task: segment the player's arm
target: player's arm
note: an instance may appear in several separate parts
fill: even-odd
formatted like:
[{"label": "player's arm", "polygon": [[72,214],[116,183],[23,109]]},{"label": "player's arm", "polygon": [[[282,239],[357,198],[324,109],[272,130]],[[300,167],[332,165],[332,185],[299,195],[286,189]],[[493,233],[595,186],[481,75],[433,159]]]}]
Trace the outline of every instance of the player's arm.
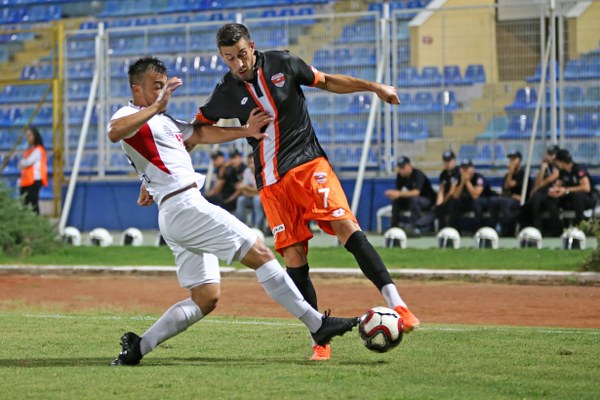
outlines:
[{"label": "player's arm", "polygon": [[399,100],[396,89],[395,87],[390,86],[342,74],[328,74],[319,72],[319,75],[316,86],[320,89],[339,94],[359,92],[367,91],[375,93],[382,100],[391,104],[399,104]]},{"label": "player's arm", "polygon": [[470,180],[465,183],[465,186],[473,199],[476,199],[480,197],[484,189],[484,185],[473,186],[473,185]]},{"label": "player's arm", "polygon": [[575,186],[567,187],[565,187],[565,191],[568,192],[573,192],[590,193],[591,191],[591,186],[589,178],[586,175],[579,180],[579,185]]},{"label": "player's arm", "polygon": [[165,111],[172,92],[182,85],[181,79],[174,77],[169,79],[154,103],[132,114],[121,117],[110,121],[108,127],[108,138],[114,143],[132,136],[149,120],[155,115]]},{"label": "player's arm", "polygon": [[138,205],[143,206],[149,206],[153,204],[154,202],[153,198],[149,193],[145,184],[146,183],[142,183],[140,187],[140,192],[138,198]]},{"label": "player's arm", "polygon": [[273,118],[267,113],[262,111],[258,108],[254,108],[251,113],[246,125],[239,127],[221,127],[214,125],[205,125],[196,119],[193,124],[194,130],[192,136],[185,141],[187,148],[192,147],[198,144],[214,144],[227,142],[243,138],[253,138],[259,140],[269,136],[265,133],[261,133],[261,129],[273,121]]}]

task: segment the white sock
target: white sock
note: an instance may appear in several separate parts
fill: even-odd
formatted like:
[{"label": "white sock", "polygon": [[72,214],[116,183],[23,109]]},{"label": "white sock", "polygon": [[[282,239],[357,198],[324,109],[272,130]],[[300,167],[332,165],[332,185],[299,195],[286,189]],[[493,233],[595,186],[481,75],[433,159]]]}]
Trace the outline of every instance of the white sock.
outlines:
[{"label": "white sock", "polygon": [[203,318],[203,315],[198,305],[188,298],[173,305],[142,335],[142,339],[140,343],[141,354],[144,355],[151,351],[164,341],[186,330],[187,328]]},{"label": "white sock", "polygon": [[316,332],[320,327],[322,323],[321,319],[322,314],[313,309],[304,299],[291,279],[275,259],[264,264],[255,271],[258,280],[268,295],[284,307],[303,322],[311,332]]},{"label": "white sock", "polygon": [[381,293],[385,299],[388,304],[388,307],[393,308],[399,305],[405,307],[407,307],[406,303],[402,300],[396,287],[394,284],[387,284],[381,289]]}]

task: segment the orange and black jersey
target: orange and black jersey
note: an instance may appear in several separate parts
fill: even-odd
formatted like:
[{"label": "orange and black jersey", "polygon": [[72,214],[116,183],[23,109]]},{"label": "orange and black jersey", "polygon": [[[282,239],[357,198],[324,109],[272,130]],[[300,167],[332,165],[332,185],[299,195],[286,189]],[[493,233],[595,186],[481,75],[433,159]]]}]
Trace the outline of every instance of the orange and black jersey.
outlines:
[{"label": "orange and black jersey", "polygon": [[200,107],[196,120],[205,124],[214,124],[220,119],[228,119],[237,118],[242,125],[247,122],[251,110],[258,106],[262,110],[269,113],[275,120],[265,129],[269,137],[262,140],[248,139],[253,151],[256,168],[256,180],[258,189],[276,182],[289,170],[317,158],[326,156],[317,139],[308,114],[304,95],[301,86],[315,86],[318,80],[319,72],[301,59],[287,51],[268,51],[263,53],[256,51],[255,79],[245,82],[237,79],[229,72],[222,78],[204,105]]}]

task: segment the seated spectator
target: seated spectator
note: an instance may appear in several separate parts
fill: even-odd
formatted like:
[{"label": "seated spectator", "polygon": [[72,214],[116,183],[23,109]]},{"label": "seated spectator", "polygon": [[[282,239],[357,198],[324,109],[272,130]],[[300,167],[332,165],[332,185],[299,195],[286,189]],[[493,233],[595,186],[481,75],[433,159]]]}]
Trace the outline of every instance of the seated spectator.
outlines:
[{"label": "seated spectator", "polygon": [[449,225],[461,232],[459,221],[462,213],[472,211],[474,214],[474,231],[478,230],[482,225],[483,212],[487,209],[489,198],[496,195],[491,189],[489,184],[481,174],[475,172],[475,168],[473,162],[469,159],[461,160],[460,169],[461,175],[460,180],[453,195],[455,202],[450,207],[450,216]]},{"label": "seated spectator", "polygon": [[549,190],[559,178],[559,170],[555,163],[555,157],[560,147],[552,144],[547,150],[536,177],[529,201],[526,202],[521,212],[521,222],[522,226],[533,226],[540,230],[544,235],[555,236],[561,233],[560,224],[555,220],[546,227],[543,223],[543,215],[546,210],[548,194]]},{"label": "seated spectator", "polygon": [[594,191],[592,187],[591,178],[587,169],[584,165],[573,162],[571,155],[567,150],[562,149],[557,152],[555,160],[559,170],[559,178],[554,186],[549,189],[548,195],[549,199],[548,204],[548,210],[553,221],[559,221],[559,208],[571,210],[575,211],[574,225],[578,225],[584,218],[584,211],[595,206]]},{"label": "seated spectator", "polygon": [[429,228],[433,219],[433,215],[429,212],[434,204],[436,196],[429,179],[421,170],[412,167],[409,157],[404,156],[400,156],[398,160],[398,166],[395,189],[385,190],[385,196],[392,200],[392,207],[391,226],[400,226],[400,215],[402,211],[410,211],[410,224],[404,226],[405,230],[411,230],[418,234],[423,230]]},{"label": "seated spectator", "polygon": [[451,205],[455,203],[452,199],[457,186],[460,181],[460,170],[456,163],[456,157],[453,151],[449,150],[443,153],[442,157],[444,164],[444,168],[439,177],[440,187],[438,192],[436,201],[435,214],[438,221],[440,229],[446,226]]},{"label": "seated spectator", "polygon": [[205,197],[208,201],[225,209],[233,213],[236,208],[236,201],[237,197],[236,190],[236,184],[241,180],[243,172],[246,167],[243,163],[243,159],[240,152],[234,148],[229,154],[229,159],[226,161],[220,161],[224,154],[220,151],[213,153],[213,165],[217,170],[217,178],[215,184],[210,190],[206,192]]},{"label": "seated spectator", "polygon": [[265,214],[260,199],[255,177],[255,167],[253,155],[250,153],[247,157],[247,166],[243,173],[242,180],[236,186],[236,190],[238,193],[236,204],[236,217],[247,224],[246,214],[249,209],[251,212],[251,217],[249,225],[264,232],[265,230]]},{"label": "seated spectator", "polygon": [[516,234],[516,225],[518,218],[520,209],[521,195],[525,178],[525,171],[521,164],[522,159],[522,155],[519,150],[514,150],[507,155],[509,159],[508,173],[504,177],[502,191],[502,195],[490,198],[488,206],[491,216],[491,226],[495,228],[501,236],[510,236]]},{"label": "seated spectator", "polygon": [[217,184],[219,183],[219,178],[222,174],[222,168],[224,167],[225,163],[224,153],[219,150],[212,152],[210,156],[212,161],[213,173],[216,178],[215,182],[206,192],[204,196],[210,203],[221,206],[222,201],[222,193],[221,195],[222,185]]}]

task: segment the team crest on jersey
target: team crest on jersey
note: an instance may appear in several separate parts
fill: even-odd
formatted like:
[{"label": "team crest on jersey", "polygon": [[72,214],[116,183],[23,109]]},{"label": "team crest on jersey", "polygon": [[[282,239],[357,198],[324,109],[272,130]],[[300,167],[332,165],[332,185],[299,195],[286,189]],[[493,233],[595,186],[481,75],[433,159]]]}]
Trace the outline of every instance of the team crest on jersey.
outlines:
[{"label": "team crest on jersey", "polygon": [[285,76],[281,73],[277,73],[271,77],[271,80],[274,85],[280,88],[284,86],[285,82]]}]

